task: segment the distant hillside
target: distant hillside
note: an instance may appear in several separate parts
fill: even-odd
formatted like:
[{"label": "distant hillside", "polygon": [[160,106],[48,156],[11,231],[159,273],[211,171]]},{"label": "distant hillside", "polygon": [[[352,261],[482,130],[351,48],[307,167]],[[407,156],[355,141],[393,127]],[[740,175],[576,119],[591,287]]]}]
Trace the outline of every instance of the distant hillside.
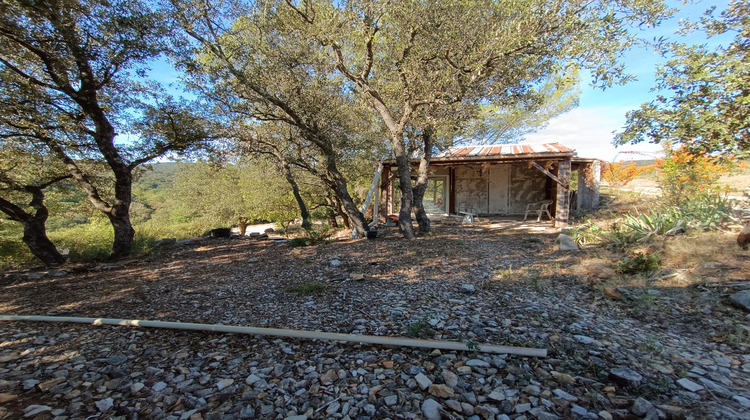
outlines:
[{"label": "distant hillside", "polygon": [[636,160],[624,159],[620,161],[628,163],[631,162],[635,162],[637,168],[638,167],[642,167],[654,165],[657,162],[653,159],[649,160]]},{"label": "distant hillside", "polygon": [[185,165],[185,163],[171,162],[167,162],[163,163],[155,163],[150,165],[152,169],[146,171],[135,181],[135,186],[144,190],[155,189],[167,189],[172,187],[173,183],[174,177],[178,172],[181,165]]}]

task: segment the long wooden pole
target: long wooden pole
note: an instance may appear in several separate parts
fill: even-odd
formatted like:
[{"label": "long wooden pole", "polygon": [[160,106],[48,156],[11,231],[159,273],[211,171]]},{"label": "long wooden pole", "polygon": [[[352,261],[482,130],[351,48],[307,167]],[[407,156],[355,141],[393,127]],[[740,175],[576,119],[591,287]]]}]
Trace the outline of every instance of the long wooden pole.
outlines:
[{"label": "long wooden pole", "polygon": [[306,339],[340,341],[375,344],[391,346],[429,348],[434,349],[462,351],[472,351],[501,354],[510,354],[533,357],[547,357],[546,349],[503,346],[470,342],[461,342],[415,339],[410,338],[334,333],[311,331],[212,324],[207,324],[125,319],[45,316],[25,315],[0,315],[0,321],[32,321],[77,323],[97,325],[110,325],[204,331],[272,336]]}]

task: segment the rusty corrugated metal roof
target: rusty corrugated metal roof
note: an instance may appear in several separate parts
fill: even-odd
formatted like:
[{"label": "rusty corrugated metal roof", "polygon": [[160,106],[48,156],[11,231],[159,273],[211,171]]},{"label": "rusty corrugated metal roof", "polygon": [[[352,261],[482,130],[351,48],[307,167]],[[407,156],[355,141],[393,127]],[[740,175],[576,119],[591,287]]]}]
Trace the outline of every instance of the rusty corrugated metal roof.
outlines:
[{"label": "rusty corrugated metal roof", "polygon": [[547,154],[569,154],[575,151],[558,143],[548,143],[550,144],[520,145],[509,144],[505,145],[478,145],[454,146],[442,151],[434,156],[435,159],[443,159],[447,160],[457,158],[461,159],[503,157],[517,157],[520,155]]}]

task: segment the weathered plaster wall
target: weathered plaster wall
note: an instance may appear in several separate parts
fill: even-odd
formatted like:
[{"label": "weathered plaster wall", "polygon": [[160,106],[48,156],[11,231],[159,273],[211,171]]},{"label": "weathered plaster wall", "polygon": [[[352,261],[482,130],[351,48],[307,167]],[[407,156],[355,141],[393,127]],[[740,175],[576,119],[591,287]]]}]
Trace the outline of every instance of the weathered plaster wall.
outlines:
[{"label": "weathered plaster wall", "polygon": [[465,211],[482,214],[488,213],[488,189],[489,171],[483,168],[479,165],[464,165],[456,167],[455,173],[455,183],[456,211],[461,212]]},{"label": "weathered plaster wall", "polygon": [[529,168],[526,163],[520,163],[518,164],[513,164],[511,168],[511,187],[510,212],[513,214],[523,214],[526,208],[527,204],[540,201],[545,199],[545,191],[547,176],[533,167]]}]

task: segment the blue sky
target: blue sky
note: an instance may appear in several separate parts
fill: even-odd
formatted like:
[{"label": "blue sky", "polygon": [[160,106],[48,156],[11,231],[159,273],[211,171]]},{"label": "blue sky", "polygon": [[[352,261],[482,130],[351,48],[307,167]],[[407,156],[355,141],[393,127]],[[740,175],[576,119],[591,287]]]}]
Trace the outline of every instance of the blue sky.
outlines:
[{"label": "blue sky", "polygon": [[[580,157],[597,158],[608,161],[628,159],[645,159],[661,150],[659,146],[651,144],[625,145],[616,148],[612,144],[615,131],[622,131],[626,121],[626,113],[655,98],[658,93],[651,91],[655,83],[656,67],[666,59],[645,48],[637,48],[627,53],[625,61],[627,72],[636,75],[637,80],[628,84],[604,90],[591,88],[589,78],[582,73],[582,91],[579,107],[550,121],[548,127],[536,133],[528,135],[523,143],[546,143],[557,142],[575,149]],[[709,1],[697,1],[693,4],[682,5],[682,1],[669,1],[670,6],[679,8],[679,12],[671,19],[665,22],[658,28],[642,33],[642,37],[647,39],[662,36],[671,40],[679,40],[691,44],[715,44],[728,38],[714,38],[707,40],[699,33],[693,33],[684,38],[674,34],[679,27],[678,20],[687,18],[696,22],[706,9],[715,6],[721,11],[728,5],[728,0],[711,0]],[[622,153],[624,151],[645,153],[645,155]]]}]

